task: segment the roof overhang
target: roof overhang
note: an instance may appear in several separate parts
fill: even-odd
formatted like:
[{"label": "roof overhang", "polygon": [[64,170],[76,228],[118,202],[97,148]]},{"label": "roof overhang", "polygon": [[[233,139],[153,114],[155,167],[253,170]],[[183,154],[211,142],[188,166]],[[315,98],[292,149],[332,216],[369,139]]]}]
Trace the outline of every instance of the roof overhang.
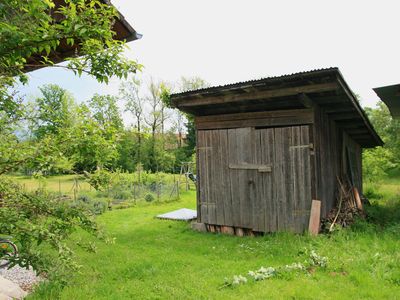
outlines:
[{"label": "roof overhang", "polygon": [[400,118],[400,84],[395,84],[397,85],[393,85],[375,88],[373,89],[375,92],[379,97],[387,106],[393,118]]},{"label": "roof overhang", "polygon": [[246,112],[268,111],[279,110],[309,108],[312,102],[318,105],[343,129],[364,148],[368,148],[383,145],[381,138],[377,134],[354,94],[348,86],[338,68],[330,68],[256,80],[202,89],[171,95],[172,104],[178,109],[196,116],[217,115]]},{"label": "roof overhang", "polygon": [[[112,29],[115,33],[115,40],[124,40],[127,42],[133,41],[141,38],[143,36],[141,34],[137,33],[120,12],[118,12],[119,17],[115,19],[115,22]],[[76,45],[72,46],[67,44],[65,40],[61,40],[59,45],[56,50],[50,53],[50,60],[56,64],[64,61],[68,57],[74,56],[76,52],[78,47]],[[27,59],[27,63],[31,66],[25,68],[23,72],[29,72],[45,67],[40,62],[42,57],[39,55],[37,56],[33,56]],[[54,0],[56,7],[58,7],[64,4],[64,0]],[[109,0],[101,0],[104,4],[112,5]]]}]

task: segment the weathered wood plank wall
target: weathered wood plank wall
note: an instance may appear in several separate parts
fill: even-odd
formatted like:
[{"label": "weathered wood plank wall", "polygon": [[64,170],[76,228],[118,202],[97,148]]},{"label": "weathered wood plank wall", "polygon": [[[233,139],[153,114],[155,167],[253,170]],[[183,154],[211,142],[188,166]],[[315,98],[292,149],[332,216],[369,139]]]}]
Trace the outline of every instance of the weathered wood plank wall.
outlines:
[{"label": "weathered wood plank wall", "polygon": [[[336,204],[338,183],[337,182],[337,177],[343,178],[347,176],[351,180],[351,176],[348,172],[348,163],[353,164],[354,174],[354,185],[362,192],[362,170],[361,166],[362,154],[360,145],[354,141],[351,137],[347,135],[345,131],[337,125],[335,121],[319,106],[314,106],[315,118],[313,128],[313,142],[315,146],[314,165],[315,165],[314,172],[315,191],[312,198],[321,200],[321,217],[325,217],[334,206]],[[350,151],[351,162],[348,162],[348,157]]]},{"label": "weathered wood plank wall", "polygon": [[307,229],[311,205],[311,175],[309,125],[272,128],[254,128],[250,127],[230,129],[198,130],[198,166],[200,222],[217,225],[223,225],[247,228],[257,231],[269,232],[286,230],[301,232]]},{"label": "weathered wood plank wall", "polygon": [[336,200],[337,186],[337,176],[340,176],[341,172],[341,133],[338,129],[335,122],[329,118],[327,114],[319,106],[315,106],[314,109],[315,114],[314,131],[314,150],[315,180],[316,194],[312,197],[321,201],[321,217],[325,217],[335,204]]}]

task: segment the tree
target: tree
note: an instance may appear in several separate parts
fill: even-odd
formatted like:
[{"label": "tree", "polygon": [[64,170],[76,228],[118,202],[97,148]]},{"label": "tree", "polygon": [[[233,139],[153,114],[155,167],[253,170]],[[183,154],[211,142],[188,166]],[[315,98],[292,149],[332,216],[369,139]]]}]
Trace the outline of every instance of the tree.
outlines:
[{"label": "tree", "polygon": [[376,108],[364,108],[367,114],[377,132],[385,143],[383,147],[377,147],[373,149],[365,149],[363,152],[363,168],[364,178],[373,181],[380,179],[392,169],[399,168],[400,166],[400,121],[392,118],[388,109],[384,103],[379,102]]},{"label": "tree", "polygon": [[42,94],[43,95],[35,100],[35,110],[36,108],[34,135],[38,138],[44,137],[45,135],[52,134],[57,134],[61,128],[65,128],[71,126],[73,121],[72,111],[75,104],[75,102],[71,94],[64,89],[54,84],[48,84],[39,88]]},{"label": "tree", "polygon": [[74,163],[75,170],[79,172],[86,171],[92,171],[106,167],[111,167],[118,157],[117,145],[116,147],[118,137],[115,131],[110,131],[106,128],[103,128],[93,117],[87,105],[82,104],[78,107],[77,114],[77,118],[75,124],[71,127],[64,130],[60,135],[64,140],[68,140],[66,154]]},{"label": "tree", "polygon": [[[53,143],[53,133],[35,142],[21,139],[18,131],[30,116],[23,100],[12,91],[19,78],[22,83],[26,83],[28,79],[25,73],[29,68],[46,67],[54,67],[70,69],[78,75],[85,73],[91,75],[100,82],[108,82],[110,76],[125,77],[139,69],[140,65],[122,56],[125,42],[116,40],[112,28],[118,13],[107,1],[91,0],[63,0],[64,4],[56,7],[54,0],[14,0],[0,2],[0,138],[0,175],[35,160],[47,167],[57,156],[59,143]],[[11,234],[19,245],[19,254],[14,262],[24,266],[31,266],[50,275],[54,273],[48,269],[52,263],[56,271],[74,265],[71,255],[71,250],[66,245],[69,236],[78,225],[92,233],[97,232],[97,227],[82,208],[75,207],[52,196],[27,193],[4,177],[0,176],[0,233]],[[63,145],[67,143],[71,146],[70,150],[76,147],[87,154],[86,158],[91,158],[96,166],[104,165],[114,157],[115,147],[112,140],[106,140],[98,125],[92,118],[84,119],[89,113],[87,108],[82,107],[80,114],[80,121],[71,127],[64,127],[57,123],[53,127],[47,127],[50,133],[55,128],[58,133],[56,137],[63,138]],[[56,65],[52,58],[57,56],[56,50],[62,44],[70,49],[70,56],[64,58],[66,64]],[[64,264],[59,263],[58,259],[46,259],[50,248],[56,249],[54,253]],[[78,131],[73,132],[72,127]],[[42,250],[43,245],[46,251]]]},{"label": "tree", "polygon": [[[11,170],[43,154],[44,148],[40,144],[20,143],[20,137],[12,131],[21,126],[21,122],[30,117],[26,108],[12,90],[18,78],[24,83],[28,82],[25,73],[28,68],[40,66],[56,67],[70,69],[78,75],[85,73],[92,75],[100,82],[107,82],[110,76],[124,77],[142,67],[135,62],[127,59],[121,54],[124,49],[124,42],[115,40],[115,33],[112,29],[118,14],[115,8],[98,0],[66,0],[65,5],[56,7],[53,0],[15,0],[13,1],[2,1],[0,5],[0,117],[1,125],[7,123],[7,130],[1,132],[2,143],[0,145],[1,160],[0,165],[0,174]],[[67,45],[73,50],[70,56],[65,58],[66,63],[61,65],[55,65],[52,59],[52,52],[58,48],[60,44]]]},{"label": "tree", "polygon": [[[179,86],[179,91],[184,92],[197,89],[209,87],[209,83],[199,77],[182,77]],[[196,144],[196,137],[195,132],[194,119],[192,115],[188,114],[184,114],[187,120],[186,126],[187,130],[187,150],[188,154],[193,155]]]},{"label": "tree", "polygon": [[[118,15],[116,9],[108,4],[98,0],[64,0],[65,4],[57,6],[53,0],[15,0],[13,1],[2,1],[0,8],[0,56],[0,95],[3,100],[8,93],[7,88],[15,83],[15,77],[20,78],[21,82],[26,82],[27,78],[24,74],[27,67],[48,66],[56,67],[51,59],[51,53],[57,49],[61,43],[65,43],[75,49],[70,56],[66,58],[67,64],[58,67],[70,69],[80,75],[84,72],[94,76],[98,81],[107,82],[109,77],[115,75],[119,77],[127,76],[130,72],[134,72],[139,67],[137,63],[128,60],[120,55],[125,43],[114,39],[115,33],[112,29],[113,24]],[[79,53],[79,58],[75,53]]]},{"label": "tree", "polygon": [[120,111],[117,103],[118,99],[117,97],[110,95],[102,95],[96,94],[88,101],[88,105],[92,113],[93,117],[102,128],[103,130],[112,129],[115,131],[119,131],[123,129],[123,123]]},{"label": "tree", "polygon": [[142,142],[142,127],[144,108],[144,101],[142,97],[141,97],[139,93],[141,82],[135,78],[131,78],[130,80],[122,83],[120,87],[120,98],[125,101],[125,111],[130,112],[134,116],[136,123],[137,138],[138,142],[137,149],[137,162],[140,163],[142,162],[141,156]]}]

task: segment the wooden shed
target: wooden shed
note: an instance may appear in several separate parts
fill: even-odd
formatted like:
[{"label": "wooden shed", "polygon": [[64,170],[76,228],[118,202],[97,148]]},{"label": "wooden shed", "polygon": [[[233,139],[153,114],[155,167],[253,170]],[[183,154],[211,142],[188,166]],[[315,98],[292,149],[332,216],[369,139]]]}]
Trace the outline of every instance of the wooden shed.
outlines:
[{"label": "wooden shed", "polygon": [[198,222],[229,230],[244,230],[256,232],[269,232],[284,231],[303,232],[308,228],[312,199],[321,200],[321,217],[325,217],[335,204],[337,196],[337,176],[347,178],[362,192],[361,148],[370,148],[383,144],[337,67],[232,84],[191,91],[172,95],[172,104],[183,111],[194,115],[197,138],[197,202]]}]

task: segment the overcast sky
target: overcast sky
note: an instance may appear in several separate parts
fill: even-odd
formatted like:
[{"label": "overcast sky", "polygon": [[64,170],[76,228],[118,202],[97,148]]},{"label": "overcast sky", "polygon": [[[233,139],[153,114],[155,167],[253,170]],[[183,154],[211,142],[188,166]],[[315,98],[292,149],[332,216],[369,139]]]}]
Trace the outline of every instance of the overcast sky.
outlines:
[{"label": "overcast sky", "polygon": [[[113,3],[137,32],[144,34],[142,39],[130,43],[127,55],[145,66],[142,78],[152,77],[169,81],[177,81],[182,76],[198,76],[215,85],[311,70],[316,68],[339,67],[347,82],[355,93],[360,95],[363,105],[374,106],[378,98],[371,88],[400,82],[400,40],[399,36],[400,22],[400,0],[337,0],[333,1],[317,0],[204,0],[200,1],[188,0],[140,0],[114,0]],[[23,92],[30,98],[37,94],[37,87],[45,83],[56,83],[71,91],[78,100],[88,100],[95,92],[103,94],[117,94],[119,82],[115,79],[108,85],[98,83],[94,80],[87,77],[79,78],[68,72],[54,69],[49,70],[43,69],[32,73],[29,87],[24,88]]]}]

